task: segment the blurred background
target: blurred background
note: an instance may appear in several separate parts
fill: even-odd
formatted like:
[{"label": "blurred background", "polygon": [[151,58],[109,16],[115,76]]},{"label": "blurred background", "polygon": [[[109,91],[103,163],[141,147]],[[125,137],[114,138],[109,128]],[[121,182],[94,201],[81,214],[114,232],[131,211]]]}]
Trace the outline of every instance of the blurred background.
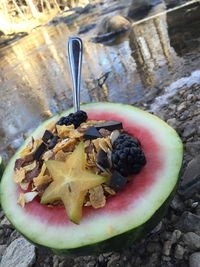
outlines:
[{"label": "blurred background", "polygon": [[84,42],[84,52],[82,78],[81,102],[102,101],[108,101],[132,104],[149,111],[155,113],[161,105],[166,104],[167,95],[171,95],[186,82],[190,84],[199,83],[200,31],[200,0],[189,1],[185,0],[117,0],[106,0],[102,1],[94,0],[0,0],[0,139],[0,152],[6,161],[21,144],[26,136],[42,121],[55,113],[59,112],[72,106],[72,93],[71,82],[69,74],[66,43],[70,36],[79,36]]}]

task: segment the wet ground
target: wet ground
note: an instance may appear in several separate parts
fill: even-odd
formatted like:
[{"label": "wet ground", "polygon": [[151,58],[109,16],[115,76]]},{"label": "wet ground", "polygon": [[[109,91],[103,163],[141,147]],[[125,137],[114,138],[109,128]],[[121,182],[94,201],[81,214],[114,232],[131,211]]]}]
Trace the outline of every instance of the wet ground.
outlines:
[{"label": "wet ground", "polygon": [[[192,72],[198,69],[200,53],[199,39],[200,35],[199,29],[200,23],[200,1],[184,1],[169,2],[154,1],[151,7],[131,9],[131,2],[114,2],[102,2],[85,9],[76,8],[59,16],[45,26],[36,28],[31,34],[5,47],[0,49],[0,79],[1,83],[0,98],[0,152],[6,159],[21,143],[25,134],[29,132],[51,113],[55,113],[72,106],[72,100],[71,81],[69,75],[66,44],[68,37],[78,35],[84,40],[84,53],[81,98],[81,102],[98,101],[109,101],[140,105],[148,102],[148,97],[163,94],[165,88],[175,81],[185,76],[190,76]],[[113,16],[118,14],[128,17],[132,24],[129,31],[119,34],[100,39],[103,43],[93,43],[100,30],[102,20],[108,16]]]}]

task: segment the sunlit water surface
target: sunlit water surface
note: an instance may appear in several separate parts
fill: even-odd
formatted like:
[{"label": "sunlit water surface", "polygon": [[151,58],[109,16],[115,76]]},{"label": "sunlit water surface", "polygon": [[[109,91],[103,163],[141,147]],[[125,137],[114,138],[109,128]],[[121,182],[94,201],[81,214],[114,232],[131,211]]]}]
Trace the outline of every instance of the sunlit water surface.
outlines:
[{"label": "sunlit water surface", "polygon": [[57,113],[72,106],[72,97],[71,82],[69,74],[66,44],[67,39],[71,36],[77,35],[80,28],[87,24],[94,23],[98,25],[86,33],[79,35],[84,43],[84,51],[82,79],[81,102],[100,101],[107,101],[136,104],[144,98],[150,92],[156,92],[162,94],[163,89],[184,76],[191,76],[199,68],[200,6],[198,2],[173,11],[165,12],[167,8],[163,4],[156,6],[152,13],[153,17],[144,21],[133,23],[130,32],[121,35],[108,44],[96,43],[91,42],[91,38],[97,35],[99,23],[105,16],[119,14],[126,15],[130,3],[122,6],[118,3],[99,5],[87,14],[83,14],[70,23],[59,23],[55,25],[50,24],[36,29],[29,35],[5,47],[0,49],[0,80],[1,84],[0,95],[0,152],[6,160],[23,141],[24,137],[51,113]]}]

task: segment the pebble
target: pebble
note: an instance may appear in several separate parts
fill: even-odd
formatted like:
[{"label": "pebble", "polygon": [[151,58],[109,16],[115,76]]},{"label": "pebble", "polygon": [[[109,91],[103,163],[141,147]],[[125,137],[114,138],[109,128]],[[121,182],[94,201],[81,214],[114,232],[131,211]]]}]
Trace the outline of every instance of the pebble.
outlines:
[{"label": "pebble", "polygon": [[173,244],[177,243],[177,242],[180,238],[182,233],[181,232],[181,231],[176,229],[176,230],[173,231],[171,239],[171,243]]},{"label": "pebble", "polygon": [[187,232],[191,232],[200,231],[200,216],[199,216],[187,211],[185,211],[181,216],[176,226],[179,230],[185,233]]},{"label": "pebble", "polygon": [[200,173],[200,155],[199,155],[189,162],[187,167],[183,175],[181,183],[179,192],[182,197],[186,199],[191,197],[200,190],[200,181],[198,177],[199,177]]},{"label": "pebble", "polygon": [[197,125],[194,124],[190,125],[186,126],[186,127],[183,132],[182,136],[186,138],[192,137],[195,133],[196,131],[196,126]]},{"label": "pebble", "polygon": [[15,240],[7,247],[7,248],[3,255],[0,265],[0,267],[31,267],[34,263],[36,258],[35,247],[23,238],[19,238]]},{"label": "pebble", "polygon": [[3,255],[3,254],[7,247],[7,245],[0,245],[0,260],[1,258]]},{"label": "pebble", "polygon": [[191,254],[189,258],[189,267],[200,267],[200,252],[196,252],[196,253]]},{"label": "pebble", "polygon": [[189,233],[184,234],[182,238],[183,242],[191,249],[193,250],[197,250],[200,249],[200,236],[192,232],[187,232]]},{"label": "pebble", "polygon": [[176,259],[183,259],[183,256],[185,251],[184,247],[180,246],[182,245],[177,244],[177,247],[176,245],[174,255]]},{"label": "pebble", "polygon": [[163,251],[162,252],[165,256],[169,256],[171,252],[171,248],[172,244],[171,240],[168,240],[164,242]]}]

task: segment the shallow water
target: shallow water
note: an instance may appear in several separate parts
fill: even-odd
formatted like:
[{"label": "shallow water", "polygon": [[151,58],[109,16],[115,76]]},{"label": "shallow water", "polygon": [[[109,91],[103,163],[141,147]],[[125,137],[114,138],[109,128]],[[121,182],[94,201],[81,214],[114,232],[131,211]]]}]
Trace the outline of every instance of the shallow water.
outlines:
[{"label": "shallow water", "polygon": [[90,40],[97,35],[99,24],[104,17],[118,14],[126,15],[132,3],[123,1],[115,3],[110,1],[103,4],[98,4],[87,14],[81,14],[67,23],[51,24],[37,28],[29,35],[5,47],[0,49],[0,79],[1,83],[0,96],[0,152],[6,160],[21,143],[26,135],[43,120],[50,115],[72,106],[72,100],[71,81],[69,75],[66,44],[68,37],[78,34],[81,27],[88,24],[97,24],[89,31],[79,35],[84,41],[84,53],[82,79],[81,102],[98,101],[111,101],[132,104],[136,104],[148,94],[155,91],[157,95],[162,95],[171,84],[185,76],[193,77],[192,73],[199,69],[200,48],[199,44],[200,38],[200,2],[196,1],[174,10],[167,9],[166,4],[156,4],[148,14],[149,18],[144,17],[138,21],[133,21],[130,32],[122,34],[106,43],[94,43]]}]

